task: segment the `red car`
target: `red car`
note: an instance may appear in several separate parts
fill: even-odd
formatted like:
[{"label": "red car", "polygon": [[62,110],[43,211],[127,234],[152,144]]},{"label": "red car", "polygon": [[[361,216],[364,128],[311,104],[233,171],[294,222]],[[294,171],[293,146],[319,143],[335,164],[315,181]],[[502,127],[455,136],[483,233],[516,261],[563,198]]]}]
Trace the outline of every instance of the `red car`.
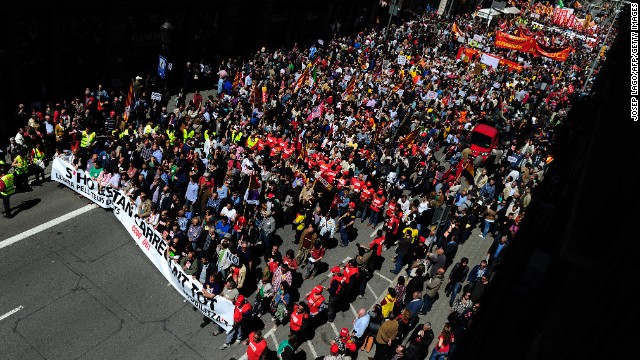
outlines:
[{"label": "red car", "polygon": [[479,124],[475,126],[471,132],[471,144],[470,148],[472,152],[473,157],[482,156],[484,162],[493,149],[497,146],[498,142],[498,130],[491,126],[484,124]]}]

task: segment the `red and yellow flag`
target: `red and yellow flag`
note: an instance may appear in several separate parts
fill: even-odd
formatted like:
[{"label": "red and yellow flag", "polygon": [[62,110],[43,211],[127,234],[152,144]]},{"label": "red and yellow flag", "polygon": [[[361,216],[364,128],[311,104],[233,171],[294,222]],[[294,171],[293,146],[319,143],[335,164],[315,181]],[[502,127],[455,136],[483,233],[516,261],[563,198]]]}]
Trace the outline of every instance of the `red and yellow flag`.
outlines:
[{"label": "red and yellow flag", "polygon": [[349,81],[345,90],[342,96],[342,98],[343,100],[347,98],[348,96],[352,94],[355,89],[356,78],[355,74],[354,74]]},{"label": "red and yellow flag", "polygon": [[123,117],[125,122],[129,120],[128,119],[130,112],[131,108],[131,104],[132,104],[134,99],[133,86],[133,81],[132,81],[129,87],[128,91],[127,96],[124,103],[125,109]]},{"label": "red and yellow flag", "polygon": [[294,92],[298,92],[302,87],[308,80],[310,75],[310,70],[312,66],[310,62],[307,66],[296,82],[294,88]]},{"label": "red and yellow flag", "polygon": [[451,29],[453,33],[457,36],[463,36],[465,35],[460,29],[456,23],[454,22]]},{"label": "red and yellow flag", "polygon": [[240,71],[238,71],[237,73],[236,71],[235,77],[233,83],[233,88],[235,89],[239,86],[242,75]]}]

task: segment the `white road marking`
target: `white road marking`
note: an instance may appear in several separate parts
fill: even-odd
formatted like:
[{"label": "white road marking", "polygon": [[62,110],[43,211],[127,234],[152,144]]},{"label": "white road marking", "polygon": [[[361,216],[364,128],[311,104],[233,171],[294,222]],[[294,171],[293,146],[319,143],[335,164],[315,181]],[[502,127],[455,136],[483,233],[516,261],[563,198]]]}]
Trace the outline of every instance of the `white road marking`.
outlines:
[{"label": "white road marking", "polygon": [[370,290],[370,292],[373,294],[374,298],[377,298],[378,296],[373,290],[367,281],[366,287]]},{"label": "white road marking", "polygon": [[393,281],[385,276],[381,274],[379,273],[381,272],[375,271],[374,273],[383,279],[388,281],[389,283],[393,283]]},{"label": "white road marking", "polygon": [[0,249],[8,246],[18,242],[64,222],[87,212],[98,207],[98,205],[90,204],[59,217],[37,226],[14,236],[4,240],[0,241]]},{"label": "white road marking", "polygon": [[274,344],[276,349],[277,349],[279,344],[273,332],[272,334],[271,332],[270,337],[272,340]]},{"label": "white road marking", "polygon": [[20,306],[8,312],[1,316],[0,317],[0,321],[1,321],[16,313],[24,308],[24,306]]},{"label": "white road marking", "polygon": [[358,316],[357,312],[356,310],[352,304],[350,304],[350,308],[352,312],[357,319]]},{"label": "white road marking", "polygon": [[312,355],[312,359],[314,359],[318,357],[317,353],[316,353],[315,349],[312,344],[312,341],[306,341],[310,349]]},{"label": "white road marking", "polygon": [[[265,338],[272,336],[277,328],[278,327],[274,326],[268,331],[266,332],[268,333],[263,334],[263,338],[267,339]],[[248,357],[245,350],[245,353],[238,359],[241,360],[247,360],[248,358]],[[273,337],[273,340],[276,341],[275,337]],[[276,349],[278,344],[276,342]]]},{"label": "white road marking", "polygon": [[336,327],[333,322],[329,322],[330,325],[337,337],[339,334],[339,333]]},{"label": "white road marking", "polygon": [[371,238],[375,237],[377,235],[377,231],[381,229],[382,228],[384,223],[380,223],[373,231],[370,235]]},{"label": "white road marking", "polygon": [[351,257],[347,257],[341,262],[344,264],[346,264],[349,260],[353,259]]}]

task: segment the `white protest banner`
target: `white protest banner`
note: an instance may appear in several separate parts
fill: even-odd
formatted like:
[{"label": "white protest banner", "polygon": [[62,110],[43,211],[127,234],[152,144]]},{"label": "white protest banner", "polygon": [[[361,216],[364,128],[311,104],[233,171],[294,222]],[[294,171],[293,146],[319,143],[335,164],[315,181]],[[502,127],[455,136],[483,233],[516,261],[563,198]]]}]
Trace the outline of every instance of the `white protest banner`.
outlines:
[{"label": "white protest banner", "polygon": [[186,274],[176,261],[166,256],[167,243],[163,240],[162,236],[142,219],[137,216],[137,208],[123,192],[114,192],[113,203],[113,212],[148,258],[176,290],[195,307],[199,309],[203,314],[217,323],[226,331],[230,331],[233,325],[234,304],[220,296],[210,299],[204,297],[202,284],[191,276]]},{"label": "white protest banner", "polygon": [[156,92],[152,92],[151,95],[151,100],[155,100],[160,101],[162,99],[162,95],[160,93]]},{"label": "white protest banner", "polygon": [[75,167],[59,158],[54,158],[52,164],[51,179],[60,183],[81,194],[103,208],[111,208],[111,205],[114,189],[107,187],[99,189],[98,184],[90,177],[89,173],[82,170],[76,170]]},{"label": "white protest banner", "polygon": [[239,257],[231,252],[232,251],[226,251],[225,254],[226,261],[227,261],[233,264],[238,265],[239,263]]},{"label": "white protest banner", "polygon": [[405,65],[407,60],[407,58],[403,55],[398,55],[397,62],[400,65]]},{"label": "white protest banner", "polygon": [[[52,172],[51,179],[61,183],[92,200],[103,208],[112,208],[115,215],[148,258],[176,290],[195,307],[199,309],[203,314],[218,324],[226,331],[230,331],[233,325],[234,304],[228,300],[218,296],[212,299],[204,298],[202,284],[191,276],[187,275],[179,264],[174,260],[166,256],[167,244],[159,233],[138,216],[137,208],[127,195],[121,191],[106,187],[100,190],[97,183],[84,171],[75,169],[72,165],[56,157],[52,164]],[[238,263],[239,261],[236,255],[230,254],[227,259],[233,263]]]},{"label": "white protest banner", "polygon": [[430,90],[429,90],[426,95],[427,98],[431,100],[433,100],[437,98],[437,92]]},{"label": "white protest banner", "polygon": [[476,34],[474,34],[473,39],[474,40],[480,43],[483,43],[484,41],[484,37],[480,35]]},{"label": "white protest banner", "polygon": [[493,56],[489,54],[483,53],[481,56],[480,62],[489,66],[493,67],[494,69],[497,68],[500,60],[500,58],[498,57]]}]

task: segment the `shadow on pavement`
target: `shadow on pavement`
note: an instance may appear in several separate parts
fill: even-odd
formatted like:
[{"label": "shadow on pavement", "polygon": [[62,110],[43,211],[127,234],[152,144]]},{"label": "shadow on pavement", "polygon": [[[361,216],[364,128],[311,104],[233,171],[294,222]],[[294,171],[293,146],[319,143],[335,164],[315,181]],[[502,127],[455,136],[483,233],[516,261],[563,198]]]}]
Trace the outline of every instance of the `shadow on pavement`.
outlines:
[{"label": "shadow on pavement", "polygon": [[34,198],[34,199],[25,200],[18,205],[12,208],[11,207],[11,211],[12,217],[14,217],[19,214],[19,213],[30,209],[34,207],[40,203],[42,199],[38,198]]}]

